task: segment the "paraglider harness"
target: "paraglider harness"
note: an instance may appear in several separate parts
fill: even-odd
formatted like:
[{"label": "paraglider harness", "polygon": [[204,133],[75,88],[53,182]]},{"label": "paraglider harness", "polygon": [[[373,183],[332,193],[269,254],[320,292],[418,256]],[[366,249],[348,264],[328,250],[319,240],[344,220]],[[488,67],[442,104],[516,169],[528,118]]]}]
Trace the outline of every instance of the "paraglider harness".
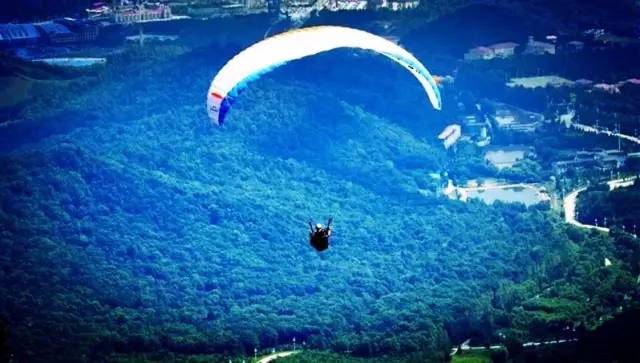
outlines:
[{"label": "paraglider harness", "polygon": [[310,232],[309,236],[310,240],[310,244],[319,252],[326,250],[329,246],[329,238],[331,235],[331,230],[332,218],[328,218],[327,227],[323,228],[314,227],[311,221],[309,221]]}]

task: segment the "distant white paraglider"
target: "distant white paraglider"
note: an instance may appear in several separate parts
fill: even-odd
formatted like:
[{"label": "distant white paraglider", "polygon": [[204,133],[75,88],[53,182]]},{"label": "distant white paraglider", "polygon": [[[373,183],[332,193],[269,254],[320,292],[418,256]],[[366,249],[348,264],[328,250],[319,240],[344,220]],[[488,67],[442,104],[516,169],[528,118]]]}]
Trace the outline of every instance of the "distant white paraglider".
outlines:
[{"label": "distant white paraglider", "polygon": [[239,90],[245,87],[248,82],[273,69],[290,61],[339,48],[356,48],[370,50],[384,55],[398,63],[410,71],[423,87],[434,109],[441,109],[441,97],[436,82],[423,64],[407,51],[396,44],[379,36],[363,31],[346,27],[332,26],[317,26],[289,31],[263,40],[242,51],[225,64],[212,81],[207,96],[207,110],[212,123],[219,125],[223,123],[226,114]]}]

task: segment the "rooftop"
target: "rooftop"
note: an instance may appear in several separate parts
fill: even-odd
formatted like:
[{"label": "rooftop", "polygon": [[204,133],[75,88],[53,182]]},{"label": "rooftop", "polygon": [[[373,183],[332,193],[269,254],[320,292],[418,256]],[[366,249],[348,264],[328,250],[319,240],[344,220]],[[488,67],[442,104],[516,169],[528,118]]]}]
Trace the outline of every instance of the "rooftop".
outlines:
[{"label": "rooftop", "polygon": [[519,43],[511,42],[504,42],[495,44],[489,46],[489,48],[494,49],[510,49],[519,46]]},{"label": "rooftop", "polygon": [[48,35],[64,34],[68,34],[72,32],[64,25],[54,21],[45,21],[47,22],[35,23],[36,27],[37,26]]},{"label": "rooftop", "polygon": [[492,48],[481,46],[477,47],[476,47],[469,50],[470,53],[474,53],[489,54],[493,52]]},{"label": "rooftop", "polygon": [[38,38],[40,35],[38,31],[34,25],[30,24],[0,24],[0,41],[7,41],[21,39]]}]

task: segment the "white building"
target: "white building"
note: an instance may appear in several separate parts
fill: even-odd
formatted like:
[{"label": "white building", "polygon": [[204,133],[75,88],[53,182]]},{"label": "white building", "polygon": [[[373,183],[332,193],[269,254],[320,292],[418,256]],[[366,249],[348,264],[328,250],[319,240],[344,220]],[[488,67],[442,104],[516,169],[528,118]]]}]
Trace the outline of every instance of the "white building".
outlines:
[{"label": "white building", "polygon": [[524,54],[541,55],[549,54],[554,55],[556,52],[556,48],[555,44],[540,41],[536,41],[533,36],[529,36],[528,42],[524,51]]},{"label": "white building", "polygon": [[148,7],[144,5],[140,5],[132,7],[127,7],[119,8],[114,14],[114,18],[117,23],[130,23],[150,21],[172,18],[171,8],[169,6],[162,4],[152,6]]},{"label": "white building", "polygon": [[382,2],[378,8],[387,8],[393,11],[407,10],[417,8],[421,2],[414,0],[382,0]]},{"label": "white building", "polygon": [[488,47],[481,46],[477,47],[471,49],[463,55],[465,60],[485,60],[494,59],[495,55],[494,51]]},{"label": "white building", "polygon": [[505,42],[501,43],[494,44],[488,47],[493,51],[495,57],[504,58],[512,57],[515,53],[515,48],[520,44],[513,42]]}]

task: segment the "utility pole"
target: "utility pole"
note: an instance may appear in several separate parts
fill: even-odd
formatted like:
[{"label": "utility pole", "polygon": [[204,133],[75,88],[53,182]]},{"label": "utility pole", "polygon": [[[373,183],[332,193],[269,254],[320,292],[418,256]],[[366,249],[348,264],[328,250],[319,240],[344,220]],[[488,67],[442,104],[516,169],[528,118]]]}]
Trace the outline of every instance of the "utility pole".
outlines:
[{"label": "utility pole", "polygon": [[140,47],[143,47],[144,45],[144,37],[143,28],[142,24],[139,24],[139,43]]}]

